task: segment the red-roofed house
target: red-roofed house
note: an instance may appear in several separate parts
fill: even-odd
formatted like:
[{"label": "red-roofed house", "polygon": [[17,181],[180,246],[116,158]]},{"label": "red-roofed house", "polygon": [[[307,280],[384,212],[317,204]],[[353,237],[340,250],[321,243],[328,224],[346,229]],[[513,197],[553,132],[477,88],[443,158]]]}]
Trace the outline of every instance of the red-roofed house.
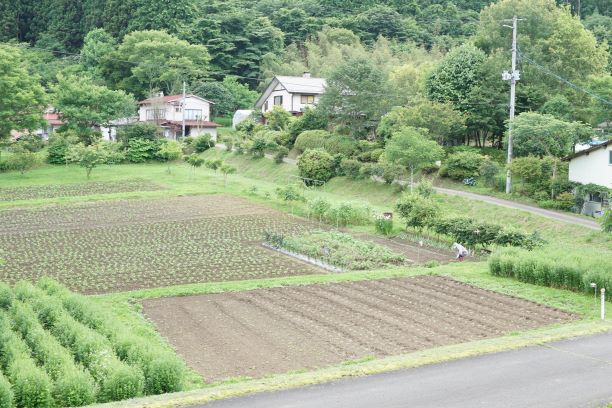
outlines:
[{"label": "red-roofed house", "polygon": [[149,98],[139,102],[139,122],[151,122],[163,127],[166,138],[177,139],[182,136],[183,116],[185,127],[185,135],[193,137],[204,134],[210,134],[216,141],[218,124],[210,121],[210,113],[213,102],[192,94],[187,94],[183,101],[183,95],[172,95],[168,96],[160,95],[156,97]]}]

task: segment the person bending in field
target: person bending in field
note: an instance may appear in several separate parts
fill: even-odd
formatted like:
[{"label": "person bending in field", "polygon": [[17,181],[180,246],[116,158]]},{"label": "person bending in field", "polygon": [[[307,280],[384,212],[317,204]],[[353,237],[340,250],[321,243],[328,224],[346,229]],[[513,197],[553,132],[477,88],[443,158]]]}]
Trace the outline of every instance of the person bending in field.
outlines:
[{"label": "person bending in field", "polygon": [[469,253],[469,252],[465,247],[460,244],[455,242],[454,244],[453,242],[452,248],[456,253],[456,259],[460,262],[462,262]]}]

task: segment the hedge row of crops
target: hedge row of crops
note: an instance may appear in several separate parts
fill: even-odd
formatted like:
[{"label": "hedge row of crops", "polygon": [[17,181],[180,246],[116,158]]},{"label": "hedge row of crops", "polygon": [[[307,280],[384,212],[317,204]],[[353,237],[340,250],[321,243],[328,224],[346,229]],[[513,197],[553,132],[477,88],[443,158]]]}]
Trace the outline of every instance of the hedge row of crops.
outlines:
[{"label": "hedge row of crops", "polygon": [[97,402],[117,401],[138,396],[178,391],[182,389],[186,371],[183,362],[168,349],[133,332],[109,311],[86,297],[72,293],[52,279],[43,279],[35,286],[27,282],[20,282],[13,288],[0,282],[0,408],[41,408],[82,406]]},{"label": "hedge row of crops", "polygon": [[591,283],[596,283],[598,288],[607,288],[606,293],[608,300],[612,300],[612,259],[601,255],[594,250],[577,252],[558,249],[535,250],[531,251],[515,248],[505,248],[497,251],[489,258],[489,268],[491,273],[496,276],[511,277],[521,281],[538,285],[584,292],[592,292]]}]

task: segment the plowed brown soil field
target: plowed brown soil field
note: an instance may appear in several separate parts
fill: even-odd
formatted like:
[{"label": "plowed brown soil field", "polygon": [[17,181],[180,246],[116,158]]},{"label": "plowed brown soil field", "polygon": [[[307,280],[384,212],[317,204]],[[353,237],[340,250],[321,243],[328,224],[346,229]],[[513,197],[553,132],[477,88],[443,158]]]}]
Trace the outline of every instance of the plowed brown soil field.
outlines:
[{"label": "plowed brown soil field", "polygon": [[194,369],[209,381],[241,376],[257,377],[299,369],[322,367],[353,359],[388,356],[434,347],[499,336],[518,330],[524,330],[571,320],[576,317],[565,312],[528,301],[485,290],[444,277],[434,276],[419,277],[286,287],[207,295],[148,300],[144,302],[144,313]]}]

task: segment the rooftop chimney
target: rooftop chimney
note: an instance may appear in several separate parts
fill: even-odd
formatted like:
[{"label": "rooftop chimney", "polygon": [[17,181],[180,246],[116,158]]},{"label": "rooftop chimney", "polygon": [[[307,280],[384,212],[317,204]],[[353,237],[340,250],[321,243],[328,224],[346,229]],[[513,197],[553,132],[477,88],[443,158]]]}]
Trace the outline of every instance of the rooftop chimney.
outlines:
[{"label": "rooftop chimney", "polygon": [[304,71],[303,73],[303,77],[306,78],[310,78],[311,76],[310,72],[308,71]]}]

